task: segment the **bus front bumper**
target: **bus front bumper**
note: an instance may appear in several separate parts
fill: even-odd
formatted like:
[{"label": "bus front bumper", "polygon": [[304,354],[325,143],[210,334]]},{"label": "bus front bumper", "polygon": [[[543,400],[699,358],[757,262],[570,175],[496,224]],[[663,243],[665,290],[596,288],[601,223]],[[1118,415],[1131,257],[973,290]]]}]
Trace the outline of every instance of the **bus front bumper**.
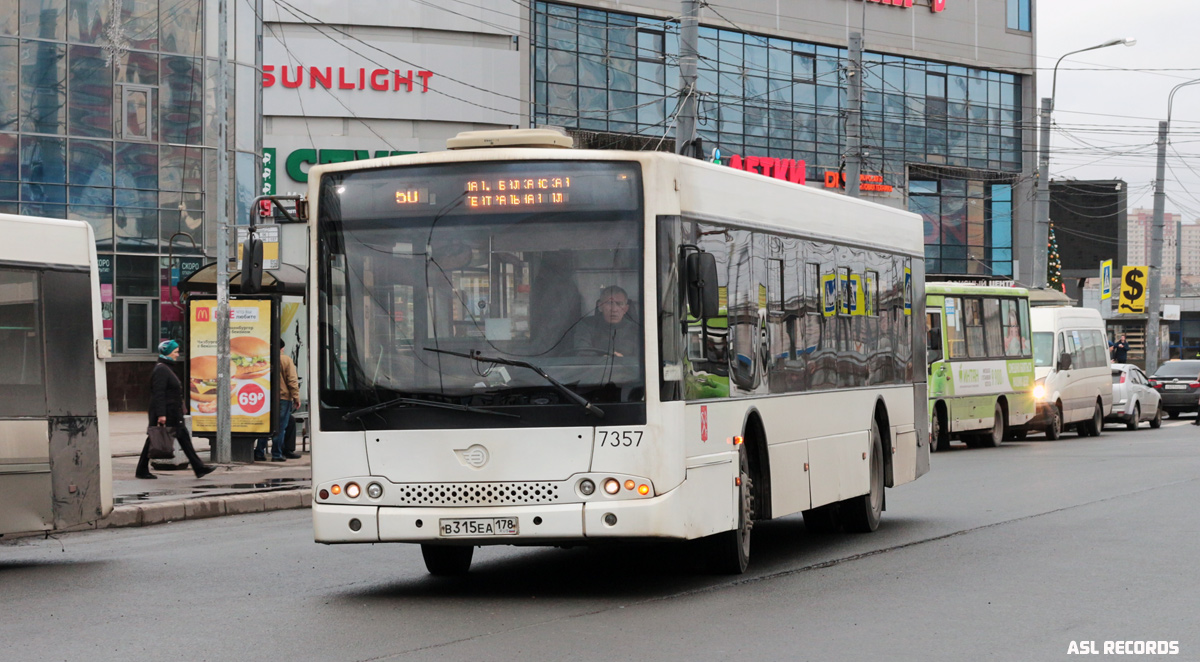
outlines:
[{"label": "bus front bumper", "polygon": [[[327,504],[314,500],[312,506],[315,541],[328,544],[350,543],[395,542],[485,545],[583,543],[590,540],[651,538],[693,539],[732,529],[735,524],[736,501],[731,479],[733,464],[724,463],[690,470],[680,487],[655,497],[629,500],[607,499],[578,503],[507,506],[451,507],[407,507]],[[517,519],[517,533],[466,536],[444,535],[442,525],[464,520],[487,521],[497,519]]]},{"label": "bus front bumper", "polygon": [[[317,542],[330,543],[379,542],[468,543],[473,545],[543,543],[610,537],[650,537],[683,538],[685,534],[681,519],[670,515],[673,492],[654,499],[596,504],[576,504],[499,507],[433,508],[354,506],[313,504],[314,533]],[[480,536],[442,535],[441,525],[467,521],[485,522],[499,518],[516,519],[518,533]]]}]

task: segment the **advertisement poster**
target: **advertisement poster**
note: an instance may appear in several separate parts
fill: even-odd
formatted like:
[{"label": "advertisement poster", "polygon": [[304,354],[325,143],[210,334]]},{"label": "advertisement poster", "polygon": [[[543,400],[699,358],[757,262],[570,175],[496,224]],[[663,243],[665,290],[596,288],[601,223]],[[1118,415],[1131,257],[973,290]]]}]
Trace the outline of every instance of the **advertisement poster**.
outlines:
[{"label": "advertisement poster", "polygon": [[[269,434],[271,426],[271,378],[272,374],[271,327],[271,300],[234,300],[230,302],[231,420],[233,434]],[[216,432],[217,364],[216,360],[217,348],[216,300],[192,300],[189,306],[190,335],[189,358],[189,409],[193,419],[193,430],[197,432]]]}]

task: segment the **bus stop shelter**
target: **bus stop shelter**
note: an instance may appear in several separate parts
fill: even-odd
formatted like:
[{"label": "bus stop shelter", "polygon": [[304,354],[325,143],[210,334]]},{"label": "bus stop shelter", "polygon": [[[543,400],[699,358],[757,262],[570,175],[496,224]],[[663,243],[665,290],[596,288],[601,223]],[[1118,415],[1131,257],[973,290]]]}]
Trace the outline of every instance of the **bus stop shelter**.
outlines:
[{"label": "bus stop shelter", "polygon": [[[306,293],[306,271],[294,265],[281,263],[279,268],[263,272],[261,290],[253,295],[244,295],[248,299],[269,299],[273,301],[272,309],[275,313],[276,323],[272,325],[273,333],[270,344],[274,353],[278,352],[279,343],[278,312],[283,296],[304,297]],[[217,266],[215,262],[200,268],[178,283],[180,297],[185,306],[191,299],[216,298]],[[232,436],[232,460],[236,462],[253,462],[255,436],[235,432]],[[236,301],[242,298],[241,271],[231,268],[228,277],[230,301]],[[301,413],[295,413],[295,418],[300,419],[306,417]],[[207,437],[211,432],[201,434]]]}]

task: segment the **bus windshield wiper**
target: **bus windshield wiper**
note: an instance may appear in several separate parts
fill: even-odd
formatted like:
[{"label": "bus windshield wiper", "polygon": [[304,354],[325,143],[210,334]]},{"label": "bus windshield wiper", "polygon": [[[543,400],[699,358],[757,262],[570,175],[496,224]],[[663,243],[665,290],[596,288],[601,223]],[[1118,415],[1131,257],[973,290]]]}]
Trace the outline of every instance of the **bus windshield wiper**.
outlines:
[{"label": "bus windshield wiper", "polygon": [[586,399],[549,375],[541,368],[528,362],[512,360],[498,357],[489,357],[474,349],[469,353],[463,353],[426,347],[425,351],[461,357],[482,363],[488,363],[526,368],[536,373],[552,385],[570,400],[583,407],[587,413],[601,419],[605,416],[603,410],[592,404]]},{"label": "bus windshield wiper", "polygon": [[342,420],[351,421],[372,413],[399,406],[419,406],[448,409],[498,416],[521,418],[517,414],[495,411],[461,404],[447,403],[404,397],[400,397],[373,405],[354,410],[342,416]]}]

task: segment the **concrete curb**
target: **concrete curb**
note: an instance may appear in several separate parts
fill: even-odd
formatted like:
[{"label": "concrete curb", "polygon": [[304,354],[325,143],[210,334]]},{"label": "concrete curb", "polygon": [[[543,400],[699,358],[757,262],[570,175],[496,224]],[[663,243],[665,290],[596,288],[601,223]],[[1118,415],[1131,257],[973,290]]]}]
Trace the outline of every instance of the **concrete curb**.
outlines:
[{"label": "concrete curb", "polygon": [[311,507],[311,488],[304,487],[251,493],[241,493],[137,504],[116,505],[109,516],[96,522],[51,532],[37,531],[3,536],[3,540],[13,540],[19,538],[100,529],[148,526],[172,522],[234,515]]},{"label": "concrete curb", "polygon": [[306,487],[265,492],[233,494],[173,501],[166,501],[141,504],[130,504],[115,506],[110,516],[87,528],[101,529],[151,525],[172,522],[223,516],[292,509],[307,508],[311,506],[311,494]]}]

